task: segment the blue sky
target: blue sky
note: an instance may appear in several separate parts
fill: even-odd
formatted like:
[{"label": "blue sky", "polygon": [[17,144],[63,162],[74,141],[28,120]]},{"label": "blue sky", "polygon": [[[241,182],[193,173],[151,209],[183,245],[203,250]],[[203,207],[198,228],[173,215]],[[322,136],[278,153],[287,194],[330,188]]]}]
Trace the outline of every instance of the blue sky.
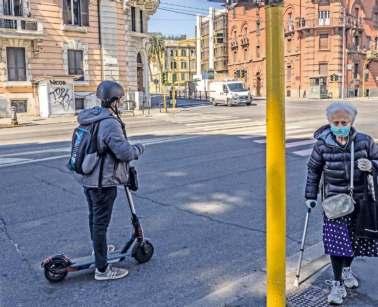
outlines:
[{"label": "blue sky", "polygon": [[[206,0],[161,0],[160,6],[156,13],[151,18],[149,24],[149,32],[160,32],[167,35],[176,35],[185,34],[189,37],[194,37],[194,33],[196,18],[194,15],[197,13],[201,15],[207,15],[208,9],[209,7],[222,8],[221,4],[213,2],[209,2]],[[173,10],[188,14],[180,14],[176,12],[170,12]]]}]

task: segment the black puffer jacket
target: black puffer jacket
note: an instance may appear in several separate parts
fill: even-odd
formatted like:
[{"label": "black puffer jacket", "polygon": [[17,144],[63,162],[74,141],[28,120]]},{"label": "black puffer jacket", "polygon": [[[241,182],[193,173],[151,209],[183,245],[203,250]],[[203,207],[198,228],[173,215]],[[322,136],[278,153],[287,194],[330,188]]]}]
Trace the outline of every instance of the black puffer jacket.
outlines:
[{"label": "black puffer jacket", "polygon": [[324,172],[325,198],[340,193],[348,193],[350,184],[351,160],[350,145],[351,147],[351,140],[354,140],[355,163],[354,166],[354,194],[357,198],[363,194],[363,173],[357,167],[357,159],[366,158],[373,162],[373,167],[378,171],[378,147],[370,136],[358,132],[353,128],[351,129],[349,141],[345,146],[340,145],[331,131],[329,124],[318,129],[313,136],[318,140],[314,145],[312,153],[308,163],[308,170],[307,181],[305,191],[305,195],[306,199],[317,199],[319,183],[323,172]]}]

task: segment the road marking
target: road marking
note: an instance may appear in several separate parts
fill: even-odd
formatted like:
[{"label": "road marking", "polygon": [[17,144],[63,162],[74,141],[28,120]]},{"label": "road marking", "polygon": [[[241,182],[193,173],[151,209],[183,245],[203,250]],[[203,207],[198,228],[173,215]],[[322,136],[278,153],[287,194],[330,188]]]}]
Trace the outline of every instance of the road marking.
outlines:
[{"label": "road marking", "polygon": [[21,161],[7,164],[0,165],[0,168],[11,167],[20,165],[31,164],[47,161],[60,159],[65,158],[67,158],[71,155],[67,155],[67,154],[65,155],[57,156],[45,158],[37,159],[29,160],[31,159],[22,159],[25,161]]},{"label": "road marking", "polygon": [[313,148],[309,148],[311,149],[308,149],[292,152],[296,155],[304,157],[310,156],[312,152]]},{"label": "road marking", "polygon": [[307,145],[311,145],[315,143],[315,140],[311,139],[312,140],[306,140],[294,142],[290,142],[286,144],[286,148],[291,148],[301,146]]},{"label": "road marking", "polygon": [[[3,158],[0,157],[0,168],[10,167],[14,166],[30,164],[33,164],[41,162],[56,160],[70,157],[69,153],[64,155],[62,155],[37,159],[33,159]],[[181,141],[187,140],[200,137],[198,136],[182,136],[184,137],[162,138],[154,139],[136,140],[132,140],[131,143],[141,143],[146,146],[148,146],[165,143]],[[25,155],[25,151],[17,154],[20,155]],[[5,160],[7,162],[1,162]],[[42,151],[45,152],[47,151]]]},{"label": "road marking", "polygon": [[[307,140],[292,142],[287,142],[286,144],[286,148],[292,148],[307,145],[311,145],[316,141],[311,139],[312,140]],[[266,139],[261,139],[263,140],[258,140],[254,141],[255,143],[264,144],[266,143]]]},{"label": "road marking", "polygon": [[15,153],[0,155],[0,158],[7,157],[17,156],[21,156],[37,154],[45,153],[64,152],[70,152],[72,148],[68,147],[59,147],[61,148],[49,149],[40,150],[24,152]]},{"label": "road marking", "polygon": [[0,165],[4,165],[9,164],[18,163],[26,161],[30,161],[30,159],[14,158],[0,158]]}]

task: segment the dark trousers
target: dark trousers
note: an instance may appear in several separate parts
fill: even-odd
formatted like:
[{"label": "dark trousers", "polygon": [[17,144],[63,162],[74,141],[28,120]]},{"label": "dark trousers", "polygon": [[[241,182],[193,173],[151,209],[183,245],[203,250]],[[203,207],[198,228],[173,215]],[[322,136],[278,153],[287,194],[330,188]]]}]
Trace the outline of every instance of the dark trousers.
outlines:
[{"label": "dark trousers", "polygon": [[344,257],[336,256],[332,256],[330,257],[335,280],[338,281],[342,282],[342,274],[343,268],[348,267],[350,267],[354,259],[353,257]]},{"label": "dark trousers", "polygon": [[86,196],[89,208],[89,227],[95,255],[95,265],[98,270],[103,271],[107,268],[107,229],[110,222],[114,202],[117,195],[117,187],[110,187],[108,188],[84,188],[84,192]]}]

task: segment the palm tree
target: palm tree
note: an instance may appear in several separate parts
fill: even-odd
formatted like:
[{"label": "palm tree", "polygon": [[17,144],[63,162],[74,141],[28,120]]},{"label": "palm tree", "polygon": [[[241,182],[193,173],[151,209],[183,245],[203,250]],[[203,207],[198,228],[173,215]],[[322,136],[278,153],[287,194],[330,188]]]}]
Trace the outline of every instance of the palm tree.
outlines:
[{"label": "palm tree", "polygon": [[157,60],[159,68],[160,74],[160,76],[163,72],[163,69],[162,60],[165,49],[165,46],[164,41],[161,36],[155,36],[155,35],[150,38],[148,54],[150,60]]}]

